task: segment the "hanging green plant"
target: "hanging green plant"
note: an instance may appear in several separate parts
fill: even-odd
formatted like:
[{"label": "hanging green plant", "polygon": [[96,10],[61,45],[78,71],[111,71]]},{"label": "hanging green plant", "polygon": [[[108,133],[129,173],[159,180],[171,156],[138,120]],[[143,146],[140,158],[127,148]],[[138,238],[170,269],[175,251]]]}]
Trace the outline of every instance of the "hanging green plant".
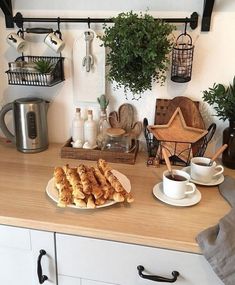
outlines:
[{"label": "hanging green plant", "polygon": [[113,19],[114,25],[112,26],[104,25],[104,35],[100,37],[105,47],[109,48],[107,56],[106,64],[110,66],[110,69],[108,73],[108,79],[112,82],[116,82],[117,88],[124,87],[125,92],[130,91],[134,94],[140,94],[147,90],[151,90],[153,82],[158,82],[162,85],[166,78],[166,74],[167,66],[169,62],[168,55],[172,47],[172,42],[169,38],[169,36],[175,28],[173,25],[159,20],[155,20],[151,15],[145,14],[138,15],[132,12],[122,13]]}]

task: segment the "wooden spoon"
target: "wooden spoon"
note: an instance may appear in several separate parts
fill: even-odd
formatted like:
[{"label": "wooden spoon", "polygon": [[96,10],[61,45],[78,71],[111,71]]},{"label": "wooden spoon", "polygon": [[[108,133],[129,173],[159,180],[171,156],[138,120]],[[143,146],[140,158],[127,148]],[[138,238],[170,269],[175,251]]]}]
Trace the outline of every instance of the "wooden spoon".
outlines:
[{"label": "wooden spoon", "polygon": [[216,152],[211,159],[209,163],[209,166],[211,166],[216,159],[228,146],[229,145],[225,144],[219,148]]},{"label": "wooden spoon", "polygon": [[171,176],[174,180],[174,175],[172,169],[170,161],[165,149],[163,147],[162,152],[163,156],[166,163],[167,168],[170,173]]}]

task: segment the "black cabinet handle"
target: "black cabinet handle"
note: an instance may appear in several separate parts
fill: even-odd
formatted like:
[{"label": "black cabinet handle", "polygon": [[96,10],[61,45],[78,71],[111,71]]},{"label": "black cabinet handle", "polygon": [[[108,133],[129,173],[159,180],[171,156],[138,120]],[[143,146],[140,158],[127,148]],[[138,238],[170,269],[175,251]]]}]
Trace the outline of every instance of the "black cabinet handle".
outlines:
[{"label": "black cabinet handle", "polygon": [[41,260],[43,255],[46,255],[46,251],[42,249],[39,252],[39,254],[37,262],[37,272],[40,285],[41,284],[45,283],[43,282],[47,280],[48,280],[48,278],[45,274],[44,276],[42,272]]},{"label": "black cabinet handle", "polygon": [[177,271],[173,271],[172,274],[173,278],[167,278],[155,275],[147,275],[143,274],[144,268],[142,265],[138,265],[140,266],[137,266],[138,273],[141,278],[147,279],[158,282],[162,282],[175,283],[173,282],[177,281],[177,277],[179,276],[179,272]]}]

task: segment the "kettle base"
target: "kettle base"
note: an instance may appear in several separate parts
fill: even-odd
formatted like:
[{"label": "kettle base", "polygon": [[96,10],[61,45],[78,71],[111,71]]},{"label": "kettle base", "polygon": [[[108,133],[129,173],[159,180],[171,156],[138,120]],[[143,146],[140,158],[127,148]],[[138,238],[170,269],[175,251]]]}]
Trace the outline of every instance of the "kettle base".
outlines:
[{"label": "kettle base", "polygon": [[48,148],[48,144],[47,146],[35,149],[27,149],[17,148],[17,150],[23,153],[36,153],[41,152],[47,149]]}]

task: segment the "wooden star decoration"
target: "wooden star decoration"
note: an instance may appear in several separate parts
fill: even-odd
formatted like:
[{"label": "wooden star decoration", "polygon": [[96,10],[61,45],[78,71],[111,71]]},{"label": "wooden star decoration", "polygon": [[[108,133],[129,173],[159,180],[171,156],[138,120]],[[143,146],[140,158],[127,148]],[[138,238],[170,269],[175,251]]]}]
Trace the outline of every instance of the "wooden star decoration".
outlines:
[{"label": "wooden star decoration", "polygon": [[148,126],[149,131],[153,133],[153,134],[158,140],[163,141],[183,142],[190,143],[194,143],[201,139],[202,137],[206,135],[208,131],[204,129],[195,128],[187,126],[182,113],[179,107],[178,107],[170,119],[168,123],[164,125],[160,125]]},{"label": "wooden star decoration", "polygon": [[194,143],[198,141],[207,134],[208,131],[204,129],[195,128],[187,126],[182,113],[179,107],[178,107],[173,114],[169,121],[166,125],[160,125],[148,126],[149,131],[153,133],[157,140],[161,142],[161,147],[158,151],[158,155],[162,158],[161,152],[161,148],[165,147],[170,157],[174,155],[178,157],[185,162],[187,162],[189,158],[193,156],[191,146]]}]

